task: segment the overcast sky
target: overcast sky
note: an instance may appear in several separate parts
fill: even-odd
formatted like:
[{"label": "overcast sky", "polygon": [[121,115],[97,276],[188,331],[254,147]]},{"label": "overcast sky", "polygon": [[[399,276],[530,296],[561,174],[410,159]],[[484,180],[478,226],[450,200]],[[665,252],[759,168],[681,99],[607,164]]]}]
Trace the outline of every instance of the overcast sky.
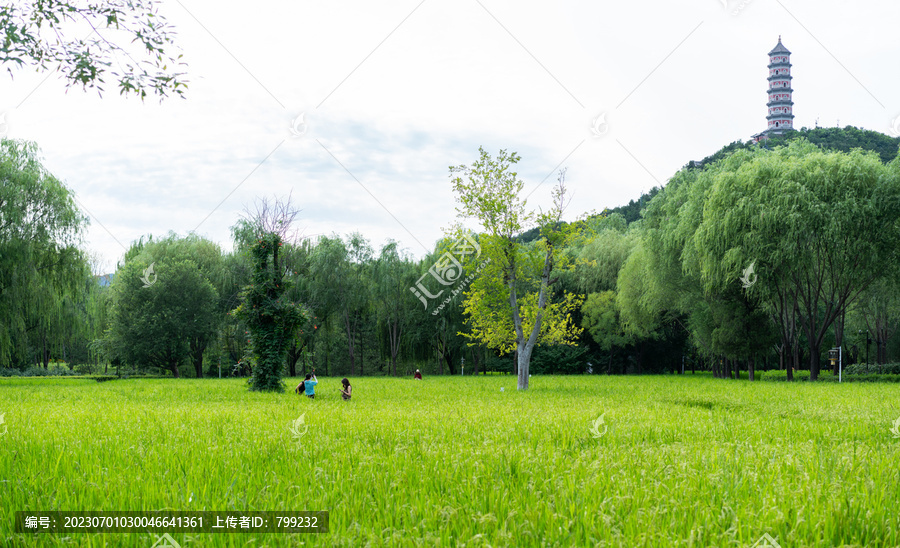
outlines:
[{"label": "overcast sky", "polygon": [[514,2],[509,0],[309,1],[259,0],[233,10],[230,4],[208,0],[164,1],[159,11],[175,25],[189,70],[187,99],[122,99],[112,87],[104,95],[65,86],[58,76],[22,71],[0,76],[0,113],[5,113],[9,137],[37,141],[49,169],[73,190],[91,219],[85,247],[102,257],[101,271],[112,271],[128,245],[142,235],[197,232],[231,249],[229,229],[255,198],[291,195],[302,210],[298,227],[308,236],[361,231],[378,250],[388,238],[397,240],[415,256],[422,256],[456,218],[448,166],[474,162],[480,145],[493,154],[504,148],[522,155],[518,170],[534,207],[547,206],[558,168],[568,167],[567,182],[574,197],[566,216],[570,221],[592,210],[618,206],[667,181],[683,165],[766,128],[767,54],[780,36],[792,53],[795,127],[850,125],[886,132],[900,131],[900,2],[835,0],[718,0],[614,2]]}]

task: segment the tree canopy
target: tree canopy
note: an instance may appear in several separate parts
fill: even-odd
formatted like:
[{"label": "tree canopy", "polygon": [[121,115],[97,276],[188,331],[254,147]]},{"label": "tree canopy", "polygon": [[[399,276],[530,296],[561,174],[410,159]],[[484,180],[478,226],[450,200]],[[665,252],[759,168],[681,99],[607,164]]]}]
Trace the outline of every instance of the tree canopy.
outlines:
[{"label": "tree canopy", "polygon": [[92,3],[72,1],[40,1],[8,2],[0,7],[0,25],[6,38],[0,43],[0,61],[12,75],[14,69],[32,65],[42,71],[59,70],[69,86],[78,85],[103,92],[109,75],[122,95],[134,94],[143,99],[150,93],[163,98],[170,94],[183,95],[187,84],[184,63],[175,42],[175,30],[159,12],[157,0],[112,0]]}]

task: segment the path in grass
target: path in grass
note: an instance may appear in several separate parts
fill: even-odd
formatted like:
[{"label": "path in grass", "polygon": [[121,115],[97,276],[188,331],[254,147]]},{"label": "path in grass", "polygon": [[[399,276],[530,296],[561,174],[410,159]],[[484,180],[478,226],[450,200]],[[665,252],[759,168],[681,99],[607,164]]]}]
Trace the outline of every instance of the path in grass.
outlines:
[{"label": "path in grass", "polygon": [[[338,379],[320,379],[316,401],[291,394],[251,394],[241,380],[130,380],[105,382],[65,379],[0,379],[0,410],[8,430],[0,438],[0,543],[12,546],[151,546],[156,537],[146,534],[19,535],[13,532],[15,510],[329,510],[331,533],[319,535],[173,534],[181,546],[291,546],[298,545],[387,546],[751,546],[766,532],[784,546],[900,546],[900,441],[890,431],[900,412],[900,391],[896,385],[751,383],[686,377],[533,377],[528,393],[517,393],[513,377],[400,379],[364,378],[355,380],[353,402],[340,401]],[[297,443],[288,426],[303,413],[308,430]]]}]

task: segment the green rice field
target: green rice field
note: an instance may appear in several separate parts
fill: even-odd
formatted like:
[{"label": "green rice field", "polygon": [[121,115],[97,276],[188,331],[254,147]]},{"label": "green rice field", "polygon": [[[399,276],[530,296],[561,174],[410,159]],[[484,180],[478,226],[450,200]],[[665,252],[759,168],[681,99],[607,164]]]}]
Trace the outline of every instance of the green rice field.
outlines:
[{"label": "green rice field", "polygon": [[725,547],[773,546],[766,535],[783,548],[814,546],[900,546],[900,389],[897,385],[728,381],[689,375],[652,377],[533,377],[527,393],[517,392],[514,377],[353,378],[354,401],[341,401],[338,378],[320,379],[315,400],[293,394],[294,379],[284,394],[250,393],[244,380],[134,379],[99,383],[88,379],[0,378],[0,546],[153,546],[163,533],[17,533],[14,527],[16,511],[86,510],[269,511],[329,511],[328,533],[171,533],[180,547],[381,546],[530,546]]}]

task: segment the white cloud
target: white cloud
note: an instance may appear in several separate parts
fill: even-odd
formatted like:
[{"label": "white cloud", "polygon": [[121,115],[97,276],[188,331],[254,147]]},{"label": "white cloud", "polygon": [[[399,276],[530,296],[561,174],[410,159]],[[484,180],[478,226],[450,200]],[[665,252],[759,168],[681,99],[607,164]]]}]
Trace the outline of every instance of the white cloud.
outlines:
[{"label": "white cloud", "polygon": [[[111,88],[102,99],[78,89],[64,90],[57,78],[17,71],[15,79],[0,79],[0,111],[14,106],[10,136],[38,141],[50,169],[69,184],[96,219],[88,234],[88,246],[100,252],[111,267],[128,243],[146,233],[197,231],[230,248],[228,228],[256,197],[292,194],[303,211],[298,225],[308,234],[362,232],[377,246],[391,237],[420,257],[455,219],[447,166],[474,161],[479,145],[494,153],[502,147],[522,154],[519,173],[534,206],[547,206],[556,166],[568,167],[568,184],[575,195],[568,216],[623,204],[667,179],[690,160],[701,159],[734,140],[747,138],[765,127],[766,55],[780,35],[793,54],[796,126],[850,124],[884,131],[900,107],[896,99],[900,75],[891,68],[899,53],[893,23],[900,15],[899,6],[884,3],[856,6],[837,0],[805,4],[752,1],[732,15],[739,2],[712,0],[687,4],[650,0],[638,3],[527,3],[509,1],[368,3],[352,0],[324,3],[256,2],[251,9],[232,10],[209,0],[182,2],[200,22],[195,21],[178,2],[165,2],[161,11],[177,26],[192,80],[187,100],[169,99],[161,104],[120,98]],[[590,124],[600,112],[607,113],[609,132],[593,139]],[[301,138],[291,138],[290,123],[302,111],[309,128]]]}]

